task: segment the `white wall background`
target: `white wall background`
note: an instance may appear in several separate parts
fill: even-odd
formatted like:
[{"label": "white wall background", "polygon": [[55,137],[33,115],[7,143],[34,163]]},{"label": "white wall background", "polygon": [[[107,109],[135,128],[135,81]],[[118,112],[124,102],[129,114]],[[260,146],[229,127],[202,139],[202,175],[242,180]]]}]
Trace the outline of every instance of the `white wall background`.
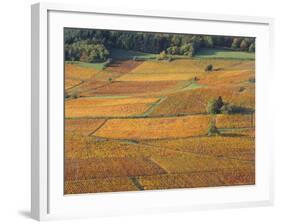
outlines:
[{"label": "white wall background", "polygon": [[[1,0],[0,10],[0,110],[0,223],[34,223],[29,217],[30,199],[30,4],[37,2],[32,0]],[[281,93],[281,79],[279,74],[281,31],[281,14],[278,0],[262,0],[258,1],[244,0],[227,1],[223,0],[172,0],[168,1],[160,0],[92,0],[66,1],[58,0],[55,2],[67,2],[105,7],[120,7],[142,9],[156,9],[231,14],[275,17],[276,21],[275,32],[275,74],[267,74],[269,79],[274,79],[270,98],[273,115],[276,121],[268,131],[275,135],[275,182],[276,196],[275,205],[271,207],[198,211],[182,213],[160,214],[141,216],[133,216],[84,220],[63,221],[58,223],[84,223],[119,224],[132,223],[136,224],[151,223],[159,223],[163,224],[174,223],[222,223],[226,224],[249,223],[268,223],[273,224],[281,222],[281,197],[279,189],[281,189],[281,178],[279,170],[281,170],[280,154],[281,146],[280,140],[281,134],[281,103],[280,99]]]}]

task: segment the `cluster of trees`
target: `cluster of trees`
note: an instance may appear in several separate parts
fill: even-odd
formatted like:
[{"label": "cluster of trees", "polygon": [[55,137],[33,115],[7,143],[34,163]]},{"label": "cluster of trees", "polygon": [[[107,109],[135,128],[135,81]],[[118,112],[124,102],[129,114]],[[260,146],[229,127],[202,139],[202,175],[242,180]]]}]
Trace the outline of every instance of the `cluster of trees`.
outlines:
[{"label": "cluster of trees", "polygon": [[100,43],[96,43],[88,40],[81,40],[83,41],[78,41],[71,44],[65,44],[65,58],[66,60],[77,61],[87,62],[91,63],[96,62],[101,62],[106,61],[109,56],[109,52],[104,45]]},{"label": "cluster of trees", "polygon": [[253,38],[241,38],[237,37],[233,39],[231,46],[232,49],[236,49],[244,51],[255,52],[255,42]]},{"label": "cluster of trees", "polygon": [[[224,102],[221,96],[220,95],[217,99],[213,99],[209,101],[208,100],[207,109],[207,113],[212,114],[210,115],[221,114],[226,114],[245,113],[251,113],[253,116],[254,110],[245,108],[244,107],[236,106],[232,104]],[[219,135],[220,133],[216,125],[216,118],[217,117],[213,116],[209,124],[207,132],[208,136]],[[252,115],[251,117],[251,122],[253,126],[253,117]]]},{"label": "cluster of trees", "polygon": [[183,55],[192,56],[201,48],[214,48],[212,47],[255,52],[255,38],[243,37],[217,36],[196,35],[186,34],[175,34],[153,33],[142,32],[120,31],[97,30],[85,29],[80,29],[66,28],[64,33],[65,51],[65,56],[66,60],[81,60],[81,58],[86,61],[92,62],[93,61],[103,61],[107,59],[111,48],[118,48],[128,50],[133,50],[148,53],[154,53],[158,54],[164,51],[168,54],[173,55]]},{"label": "cluster of trees", "polygon": [[224,102],[221,96],[220,96],[216,99],[212,99],[209,101],[208,102],[206,110],[207,110],[207,113],[212,114],[227,114],[244,113],[252,113],[253,111],[252,109],[246,108],[239,106],[234,105],[230,103]]}]

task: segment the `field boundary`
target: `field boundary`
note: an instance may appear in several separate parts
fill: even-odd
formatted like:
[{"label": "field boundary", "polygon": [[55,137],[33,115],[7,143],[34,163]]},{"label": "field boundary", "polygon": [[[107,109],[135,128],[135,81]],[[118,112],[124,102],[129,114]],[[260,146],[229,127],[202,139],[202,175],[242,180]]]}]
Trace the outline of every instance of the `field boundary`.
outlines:
[{"label": "field boundary", "polygon": [[174,118],[179,117],[203,115],[209,115],[206,113],[180,113],[182,114],[170,115],[153,115],[147,116],[141,115],[123,116],[124,117],[116,116],[94,116],[76,117],[65,117],[65,119],[109,119],[107,120],[114,119],[132,119],[153,118]]},{"label": "field boundary", "polygon": [[[198,174],[207,173],[213,173],[215,174],[220,172],[224,173],[227,172],[244,173],[254,173],[254,171],[246,171],[242,169],[238,170],[240,169],[227,168],[224,168],[220,169],[215,169],[207,170],[201,171],[203,170],[197,171],[185,171],[184,173],[180,172],[173,172],[162,174],[144,175],[134,176],[130,176],[133,177],[137,178],[141,177],[145,177],[162,176],[177,175],[194,174],[200,173]],[[90,180],[101,179],[105,179],[102,177],[93,177],[95,178],[84,179],[68,180],[66,180],[70,182]],[[120,178],[129,177],[127,176],[116,176],[112,177],[107,177],[112,179],[116,178]]]},{"label": "field boundary", "polygon": [[65,89],[68,91],[79,86],[84,83],[85,83],[85,80],[81,80],[80,83],[77,84],[68,88]]},{"label": "field boundary", "polygon": [[[227,157],[223,156],[223,157],[207,154],[192,152],[188,151],[184,151],[181,149],[172,149],[168,147],[166,147],[154,145],[149,144],[145,143],[138,143],[138,144],[151,147],[165,149],[172,151],[175,151],[188,154],[199,155],[206,158],[214,158],[222,160],[233,160],[245,162],[251,163],[255,163],[255,161],[253,160],[249,160],[239,159],[231,157]],[[195,137],[190,137],[193,138],[197,138]],[[206,137],[208,136],[203,136]],[[182,138],[185,139],[187,138]],[[161,165],[160,167],[162,167]]]},{"label": "field boundary", "polygon": [[91,136],[101,128],[107,121],[107,119],[105,119],[96,129],[88,134],[88,136]]},{"label": "field boundary", "polygon": [[160,105],[163,101],[167,99],[167,97],[160,97],[156,102],[152,103],[150,107],[142,114],[142,116],[146,116],[145,117],[150,115],[150,113],[152,113],[156,107]]},{"label": "field boundary", "polygon": [[135,176],[129,176],[128,178],[138,190],[142,190],[140,191],[144,190],[144,187],[143,187]]}]

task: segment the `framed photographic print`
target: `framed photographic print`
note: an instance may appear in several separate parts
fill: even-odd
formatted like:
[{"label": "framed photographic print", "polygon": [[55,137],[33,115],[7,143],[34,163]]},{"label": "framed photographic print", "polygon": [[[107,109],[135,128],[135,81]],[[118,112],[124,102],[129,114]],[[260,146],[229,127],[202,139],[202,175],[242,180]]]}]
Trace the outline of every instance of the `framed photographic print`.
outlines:
[{"label": "framed photographic print", "polygon": [[273,199],[272,136],[269,132],[271,121],[267,95],[270,85],[273,40],[272,33],[273,20],[269,18],[218,15],[197,13],[110,9],[97,9],[93,7],[40,3],[32,6],[32,206],[32,217],[39,220],[96,216],[104,216],[214,208],[255,206],[272,204]]}]

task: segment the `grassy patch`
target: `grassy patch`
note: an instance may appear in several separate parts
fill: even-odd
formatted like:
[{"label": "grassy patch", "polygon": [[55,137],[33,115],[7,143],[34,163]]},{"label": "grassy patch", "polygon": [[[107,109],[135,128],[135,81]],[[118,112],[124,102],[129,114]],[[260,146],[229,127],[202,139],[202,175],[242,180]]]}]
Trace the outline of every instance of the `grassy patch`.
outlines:
[{"label": "grassy patch", "polygon": [[[158,58],[159,54],[152,53],[148,53],[137,51],[128,50],[120,49],[111,49],[110,52],[110,57],[115,59],[128,60],[136,58],[138,60],[154,60]],[[190,58],[189,56],[181,55],[171,55],[167,54],[167,56],[172,58],[173,59],[183,59]]]},{"label": "grassy patch", "polygon": [[255,58],[255,53],[246,52],[242,51],[236,51],[217,49],[201,49],[196,53],[195,58],[212,58],[227,59],[231,59],[254,60]]},{"label": "grassy patch", "polygon": [[190,90],[199,88],[203,88],[207,86],[205,85],[204,85],[194,82],[193,82],[181,90]]},{"label": "grassy patch", "polygon": [[156,59],[158,56],[158,54],[147,53],[135,51],[119,49],[111,49],[110,53],[110,57],[116,59],[133,59],[135,56],[138,59],[143,60],[152,59]]},{"label": "grassy patch", "polygon": [[98,70],[103,70],[105,67],[106,62],[96,63],[89,63],[77,61],[67,61],[64,63],[69,64],[76,64],[80,66],[81,67],[90,68],[94,68]]},{"label": "grassy patch", "polygon": [[89,98],[104,99],[120,99],[127,98],[130,96],[122,95],[100,95],[102,96],[97,96],[87,97]]}]

